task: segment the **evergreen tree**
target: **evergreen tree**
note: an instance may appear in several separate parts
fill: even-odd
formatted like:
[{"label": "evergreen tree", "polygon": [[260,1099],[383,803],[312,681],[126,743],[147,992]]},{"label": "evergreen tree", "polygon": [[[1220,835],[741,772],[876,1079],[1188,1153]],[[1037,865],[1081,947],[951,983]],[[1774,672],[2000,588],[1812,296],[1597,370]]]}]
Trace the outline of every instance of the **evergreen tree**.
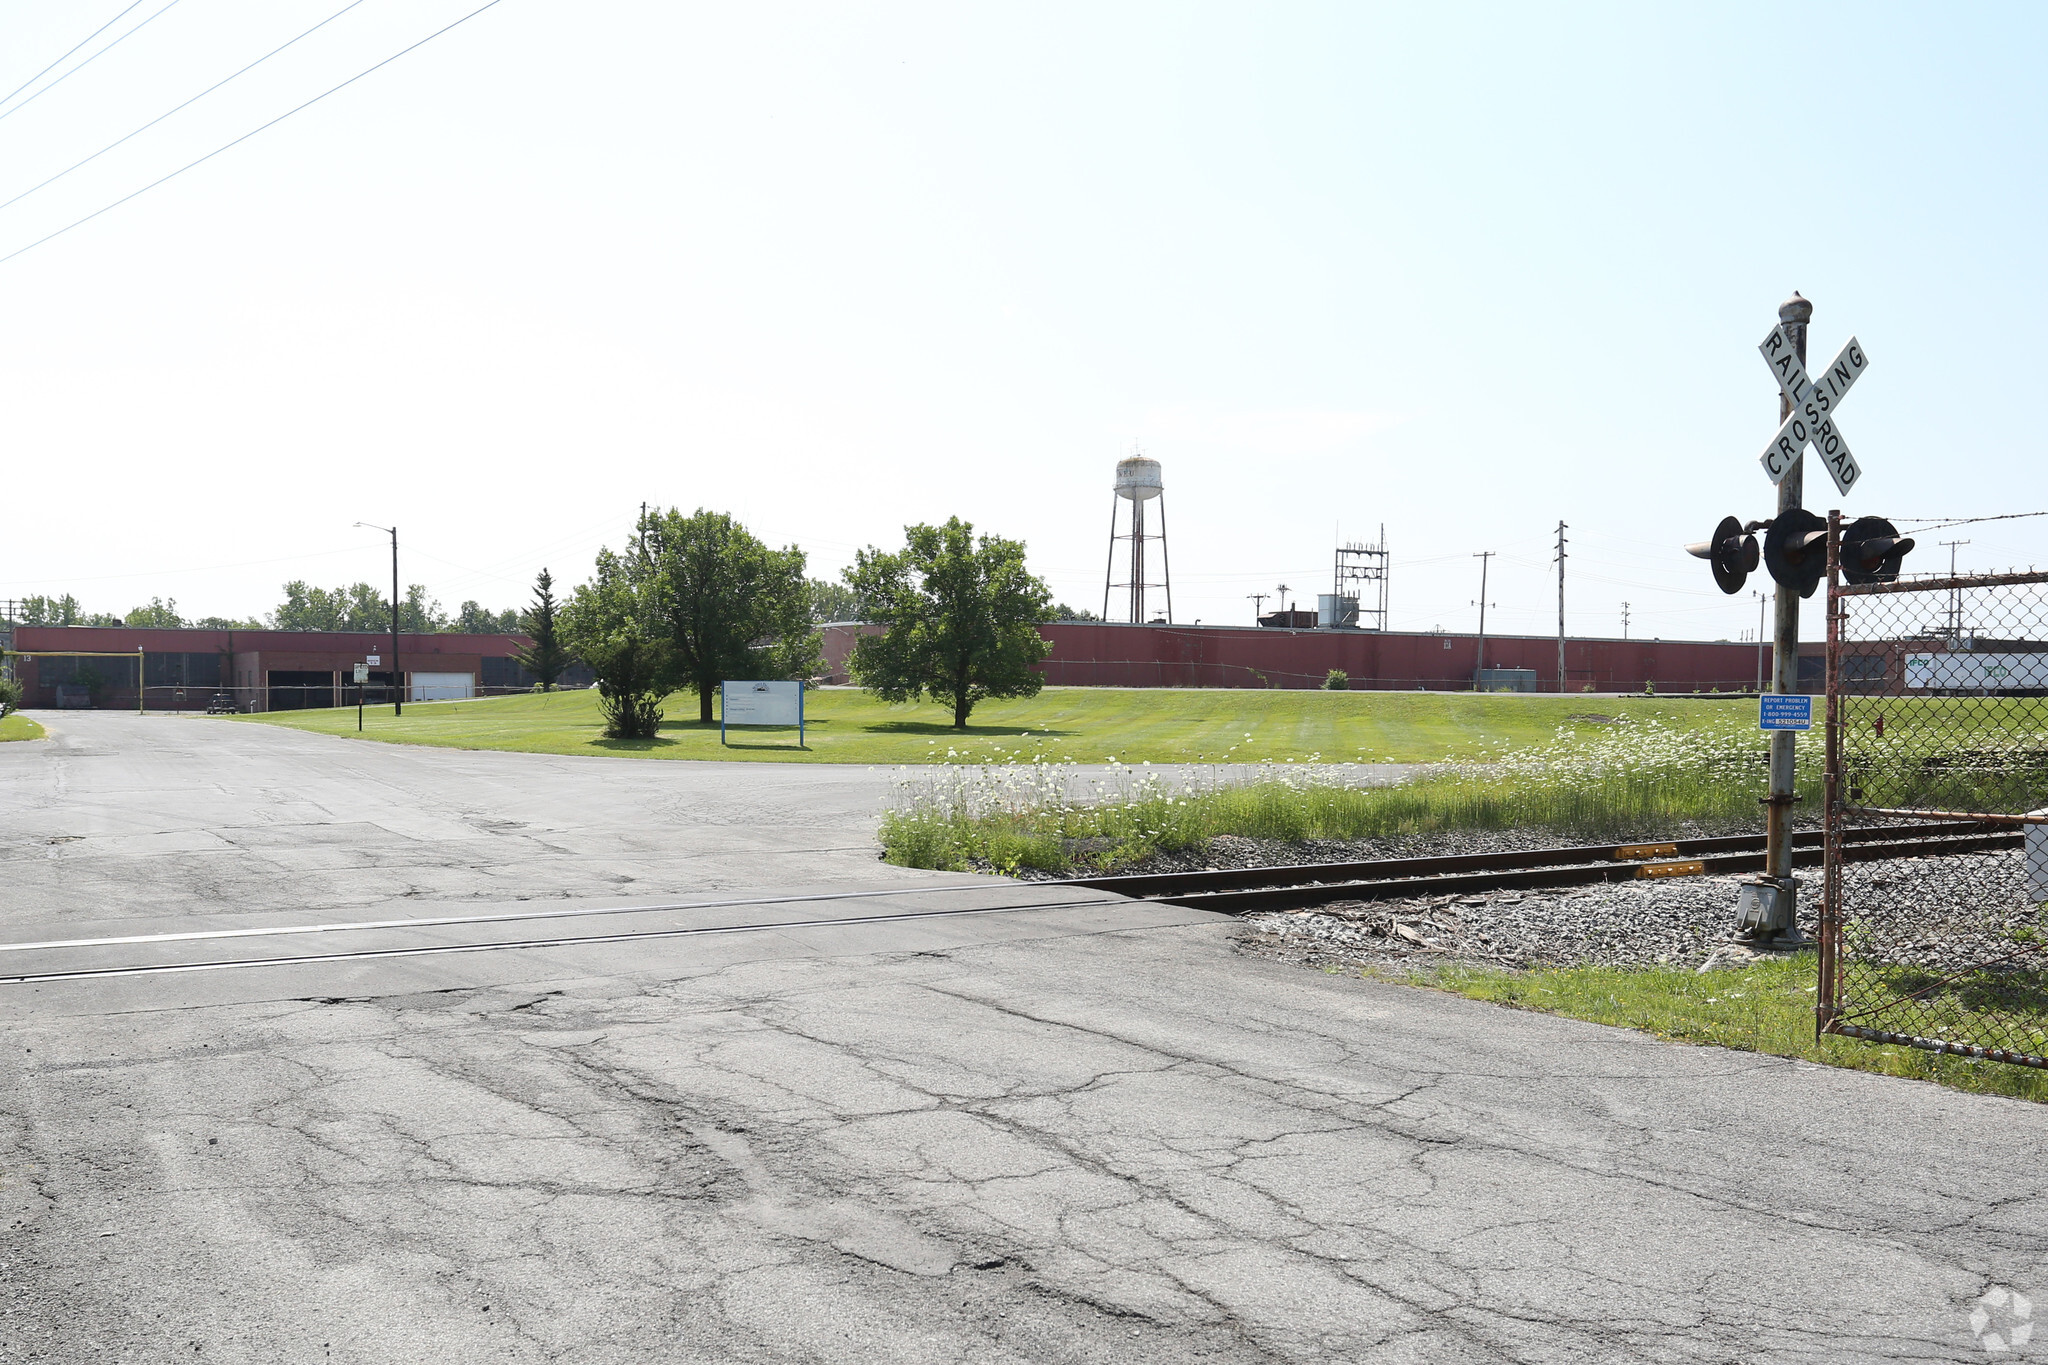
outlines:
[{"label": "evergreen tree", "polygon": [[568,662],[568,657],[560,639],[557,604],[552,591],[551,573],[544,567],[536,576],[532,606],[519,618],[518,627],[531,639],[531,644],[514,655],[517,661],[538,679],[540,690],[548,692],[554,689]]}]

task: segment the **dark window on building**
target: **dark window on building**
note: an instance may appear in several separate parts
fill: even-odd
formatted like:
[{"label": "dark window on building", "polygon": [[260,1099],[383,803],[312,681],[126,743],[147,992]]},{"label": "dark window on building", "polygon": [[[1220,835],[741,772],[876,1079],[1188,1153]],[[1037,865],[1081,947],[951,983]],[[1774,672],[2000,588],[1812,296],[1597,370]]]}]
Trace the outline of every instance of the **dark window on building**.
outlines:
[{"label": "dark window on building", "polygon": [[480,671],[479,684],[482,688],[508,690],[531,688],[538,680],[514,658],[485,656],[480,661]]},{"label": "dark window on building", "polygon": [[146,687],[154,688],[165,687],[212,688],[220,686],[221,670],[221,655],[216,652],[146,653],[144,659],[144,675]]},{"label": "dark window on building", "polygon": [[[538,684],[538,678],[513,657],[483,657],[480,661],[479,688],[489,692],[501,693],[530,690]],[[564,689],[594,686],[595,675],[588,667],[579,663],[570,663],[559,676],[556,684]]]},{"label": "dark window on building", "polygon": [[267,674],[268,686],[266,709],[274,711],[331,707],[336,704],[336,690],[334,674],[323,671],[272,670]]}]

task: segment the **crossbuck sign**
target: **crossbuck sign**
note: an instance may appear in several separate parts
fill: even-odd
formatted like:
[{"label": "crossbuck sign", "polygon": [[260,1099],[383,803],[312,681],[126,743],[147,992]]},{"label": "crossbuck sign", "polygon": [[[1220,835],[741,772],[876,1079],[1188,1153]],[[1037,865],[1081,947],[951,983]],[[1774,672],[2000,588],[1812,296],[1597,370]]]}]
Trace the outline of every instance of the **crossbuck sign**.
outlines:
[{"label": "crossbuck sign", "polygon": [[1816,382],[1808,376],[1787,329],[1781,323],[1758,347],[1790,404],[1790,414],[1759,459],[1773,484],[1780,482],[1801,457],[1806,444],[1814,444],[1841,494],[1847,495],[1862,473],[1833,419],[1834,410],[1870,363],[1853,336]]}]

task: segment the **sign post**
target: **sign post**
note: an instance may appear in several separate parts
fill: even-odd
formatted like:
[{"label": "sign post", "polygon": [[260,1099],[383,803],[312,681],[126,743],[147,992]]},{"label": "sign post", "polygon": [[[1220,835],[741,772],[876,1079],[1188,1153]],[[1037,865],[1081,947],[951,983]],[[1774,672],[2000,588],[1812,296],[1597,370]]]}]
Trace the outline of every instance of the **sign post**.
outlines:
[{"label": "sign post", "polygon": [[369,662],[355,664],[353,668],[353,676],[358,696],[358,727],[360,733],[363,728],[364,695],[369,671],[369,663],[375,661],[376,656],[369,656]]},{"label": "sign post", "polygon": [[[1796,293],[1779,308],[1779,322],[1758,348],[1780,387],[1779,428],[1759,458],[1767,477],[1777,486],[1777,519],[1803,510],[1803,451],[1812,444],[1840,492],[1846,496],[1860,480],[1862,472],[1835,421],[1835,411],[1870,362],[1854,336],[1816,379],[1807,373],[1807,334],[1813,305]],[[1811,726],[1811,699],[1800,694],[1798,608],[1800,593],[1785,582],[1776,585],[1773,642],[1772,695],[1761,698],[1760,727],[1770,733],[1766,868],[1764,876],[1746,885],[1738,907],[1738,931],[1762,941],[1797,935],[1797,884],[1792,874],[1791,816],[1796,797],[1796,733]]]},{"label": "sign post", "polygon": [[720,685],[720,725],[721,745],[727,745],[727,727],[732,725],[795,726],[799,731],[799,748],[805,748],[804,683],[800,681],[728,681]]}]

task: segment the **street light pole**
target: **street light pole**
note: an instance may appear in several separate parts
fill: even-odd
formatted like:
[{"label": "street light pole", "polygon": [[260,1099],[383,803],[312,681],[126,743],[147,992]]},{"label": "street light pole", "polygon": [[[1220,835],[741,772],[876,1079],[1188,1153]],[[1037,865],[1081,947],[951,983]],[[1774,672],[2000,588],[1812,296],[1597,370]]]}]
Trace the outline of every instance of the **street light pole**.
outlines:
[{"label": "street light pole", "polygon": [[399,665],[399,641],[400,605],[397,531],[395,527],[385,527],[370,523],[358,522],[355,526],[387,532],[391,536],[393,590],[391,602],[391,669],[394,710],[394,716],[402,716],[402,675]]}]

